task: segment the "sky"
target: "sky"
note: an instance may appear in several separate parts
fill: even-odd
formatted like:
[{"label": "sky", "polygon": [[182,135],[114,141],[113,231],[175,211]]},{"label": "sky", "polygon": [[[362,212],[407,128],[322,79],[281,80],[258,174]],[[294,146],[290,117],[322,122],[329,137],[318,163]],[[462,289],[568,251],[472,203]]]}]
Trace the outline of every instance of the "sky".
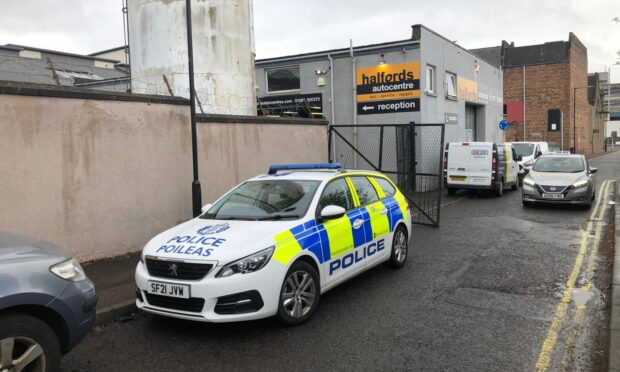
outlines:
[{"label": "sky", "polygon": [[[499,45],[503,39],[517,46],[543,43],[549,41],[567,40],[571,30],[588,48],[589,72],[602,71],[617,61],[617,53],[620,49],[620,23],[612,22],[611,18],[620,17],[620,0],[382,0],[254,0],[254,21],[257,59],[336,48],[348,47],[350,38],[356,46],[411,38],[411,24],[422,24],[468,49]],[[0,45],[10,43],[83,54],[116,47],[123,44],[122,0],[0,0]],[[620,83],[620,64],[612,69],[612,80]]]}]

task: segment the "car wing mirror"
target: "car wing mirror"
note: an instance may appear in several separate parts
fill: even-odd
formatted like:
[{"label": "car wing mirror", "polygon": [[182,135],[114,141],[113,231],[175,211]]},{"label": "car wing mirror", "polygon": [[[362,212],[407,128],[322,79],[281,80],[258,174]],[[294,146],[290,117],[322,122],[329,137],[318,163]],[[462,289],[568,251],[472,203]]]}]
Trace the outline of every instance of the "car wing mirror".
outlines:
[{"label": "car wing mirror", "polygon": [[207,212],[212,206],[212,204],[207,204],[203,206],[202,205],[201,212],[202,214],[203,212],[203,214]]},{"label": "car wing mirror", "polygon": [[540,157],[542,154],[541,150],[540,152],[539,150],[536,154],[536,158]]},{"label": "car wing mirror", "polygon": [[346,211],[343,207],[338,206],[334,205],[328,205],[321,210],[320,214],[320,218],[323,220],[327,220],[339,218],[345,215]]},{"label": "car wing mirror", "polygon": [[598,169],[594,167],[591,167],[590,169],[590,173],[593,173],[591,174],[597,173]]}]

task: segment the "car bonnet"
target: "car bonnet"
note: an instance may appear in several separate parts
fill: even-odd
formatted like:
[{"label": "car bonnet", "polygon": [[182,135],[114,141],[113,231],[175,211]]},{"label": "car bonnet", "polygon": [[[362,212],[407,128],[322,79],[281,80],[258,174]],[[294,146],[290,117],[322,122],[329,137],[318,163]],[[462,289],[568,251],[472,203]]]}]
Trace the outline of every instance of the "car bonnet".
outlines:
[{"label": "car bonnet", "polygon": [[221,265],[244,257],[275,245],[275,236],[280,233],[300,224],[301,220],[271,221],[241,221],[211,220],[195,218],[162,233],[153,238],[145,247],[143,251],[143,256],[151,256],[169,259],[187,260],[218,261]]},{"label": "car bonnet", "polygon": [[542,172],[531,172],[531,176],[536,183],[541,185],[560,186],[568,186],[572,184],[578,180],[584,177],[585,173],[584,172],[574,173],[564,173]]}]

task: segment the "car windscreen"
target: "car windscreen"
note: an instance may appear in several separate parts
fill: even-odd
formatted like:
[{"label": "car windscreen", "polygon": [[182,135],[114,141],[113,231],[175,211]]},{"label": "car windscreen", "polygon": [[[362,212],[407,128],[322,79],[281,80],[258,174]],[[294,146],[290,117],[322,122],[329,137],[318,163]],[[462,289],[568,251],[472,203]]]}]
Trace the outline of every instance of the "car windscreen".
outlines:
[{"label": "car windscreen", "polygon": [[534,165],[533,170],[537,172],[567,173],[576,173],[584,171],[584,163],[582,159],[578,157],[540,157]]},{"label": "car windscreen", "polygon": [[267,220],[298,219],[305,215],[320,183],[319,181],[301,180],[259,180],[246,182],[234,189],[210,208],[206,213],[201,216],[202,219],[229,220]]},{"label": "car windscreen", "polygon": [[512,146],[515,150],[517,156],[521,156],[525,157],[528,156],[533,155],[535,148],[535,144],[529,143],[513,143]]}]

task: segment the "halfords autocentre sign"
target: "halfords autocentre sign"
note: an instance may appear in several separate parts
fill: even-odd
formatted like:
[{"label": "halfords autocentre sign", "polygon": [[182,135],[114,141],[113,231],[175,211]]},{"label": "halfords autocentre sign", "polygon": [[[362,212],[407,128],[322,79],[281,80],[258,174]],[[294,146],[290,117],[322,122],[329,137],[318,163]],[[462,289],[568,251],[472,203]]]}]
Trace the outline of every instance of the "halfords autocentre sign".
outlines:
[{"label": "halfords autocentre sign", "polygon": [[419,61],[393,65],[384,64],[370,67],[358,68],[356,74],[357,98],[357,109],[358,115],[362,115],[419,111],[420,99],[420,65]]}]

